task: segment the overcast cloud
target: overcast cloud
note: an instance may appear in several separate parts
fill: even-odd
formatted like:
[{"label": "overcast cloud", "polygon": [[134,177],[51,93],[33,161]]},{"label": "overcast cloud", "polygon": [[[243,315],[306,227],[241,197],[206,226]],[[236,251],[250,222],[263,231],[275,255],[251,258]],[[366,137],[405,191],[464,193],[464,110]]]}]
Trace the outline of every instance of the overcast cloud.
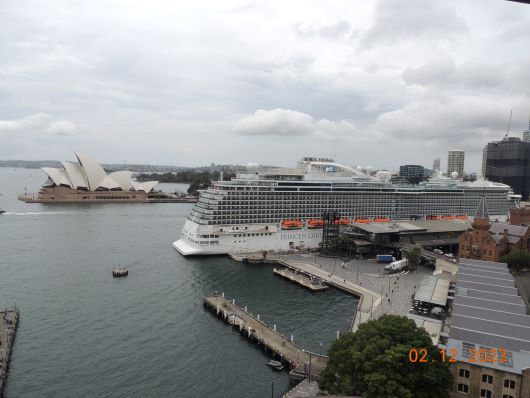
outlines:
[{"label": "overcast cloud", "polygon": [[93,155],[100,161],[200,166],[211,163],[257,163],[290,165],[305,155],[334,157],[347,164],[397,169],[400,164],[415,163],[430,167],[434,158],[441,157],[444,165],[448,148],[466,149],[466,170],[479,171],[482,147],[488,140],[501,139],[505,133],[509,114],[513,108],[512,134],[517,136],[527,127],[530,108],[530,58],[528,51],[530,32],[530,6],[499,0],[400,0],[299,1],[252,0],[181,2],[136,0],[75,2],[65,0],[23,1],[5,0],[0,8],[0,159],[73,159],[73,150]]}]

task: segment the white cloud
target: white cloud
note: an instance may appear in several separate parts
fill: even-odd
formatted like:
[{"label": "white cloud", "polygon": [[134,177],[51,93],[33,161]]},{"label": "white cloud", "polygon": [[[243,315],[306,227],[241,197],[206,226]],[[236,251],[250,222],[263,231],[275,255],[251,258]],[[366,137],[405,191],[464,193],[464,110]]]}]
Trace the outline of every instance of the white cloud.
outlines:
[{"label": "white cloud", "polygon": [[44,113],[37,113],[20,119],[8,120],[0,120],[0,131],[13,131],[24,130],[30,128],[37,127],[41,127],[49,123],[52,117]]},{"label": "white cloud", "polygon": [[47,130],[50,134],[63,136],[67,136],[76,135],[78,132],[78,127],[73,123],[66,120],[60,120],[51,124]]},{"label": "white cloud", "polygon": [[[137,0],[77,2],[27,0],[3,3],[0,22],[0,132],[5,145],[0,146],[0,157],[65,159],[72,149],[90,153],[102,162],[122,161],[126,152],[128,161],[188,165],[229,162],[291,165],[298,156],[313,154],[394,169],[405,162],[432,163],[432,159],[441,156],[452,146],[464,146],[470,151],[479,151],[488,139],[503,136],[510,108],[514,108],[513,132],[526,128],[530,98],[530,65],[524,33],[530,25],[530,6],[506,1],[463,0],[338,0],[331,2],[311,2],[298,0],[169,2],[154,0],[148,4]],[[466,155],[466,165],[478,171],[481,163]]]},{"label": "white cloud", "polygon": [[430,0],[378,0],[375,9],[375,15],[373,24],[364,34],[361,39],[361,47],[371,47],[375,45],[396,43],[401,40],[409,40],[426,39],[430,41],[451,40],[467,33],[467,26],[465,20],[459,16],[449,2]]},{"label": "white cloud", "polygon": [[292,137],[301,136],[316,137],[332,139],[341,139],[350,138],[356,131],[355,126],[350,122],[344,120],[338,121],[331,121],[326,119],[316,120],[311,115],[296,111],[278,108],[273,110],[266,110],[260,109],[255,111],[252,115],[246,116],[237,121],[235,125],[235,132],[242,135],[257,136],[277,136]]},{"label": "white cloud", "polygon": [[0,132],[6,132],[27,131],[39,134],[44,132],[53,135],[75,135],[78,131],[77,126],[71,122],[63,119],[54,121],[53,116],[43,113],[37,113],[23,118],[11,120],[0,120]]},{"label": "white cloud", "polygon": [[510,106],[513,108],[519,123],[526,113],[527,99],[523,97],[512,97],[509,105],[503,97],[490,97],[459,95],[451,96],[430,97],[426,96],[410,103],[400,109],[382,114],[378,118],[376,124],[379,134],[388,138],[393,137],[402,140],[409,140],[415,142],[429,143],[445,148],[452,146],[461,147],[468,151],[480,152],[487,141],[502,139],[506,129]]},{"label": "white cloud", "polygon": [[295,25],[295,30],[298,35],[303,38],[320,37],[328,39],[346,38],[357,33],[348,21],[342,19],[338,21],[327,24],[315,23]]}]

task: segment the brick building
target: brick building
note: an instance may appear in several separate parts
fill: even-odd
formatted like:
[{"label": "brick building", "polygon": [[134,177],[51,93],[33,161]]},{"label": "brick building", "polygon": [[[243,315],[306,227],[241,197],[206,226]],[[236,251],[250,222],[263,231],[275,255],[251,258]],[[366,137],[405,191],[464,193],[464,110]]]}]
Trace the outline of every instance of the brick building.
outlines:
[{"label": "brick building", "polygon": [[510,224],[515,225],[519,225],[530,226],[530,206],[526,205],[526,206],[519,208],[514,208],[510,209]]},{"label": "brick building", "polygon": [[510,211],[511,216],[510,223],[490,222],[489,217],[484,198],[480,202],[472,224],[472,229],[462,234],[459,239],[459,257],[488,261],[499,262],[501,257],[511,252],[520,250],[530,252],[530,229],[528,226],[530,223],[530,208],[514,209]]}]

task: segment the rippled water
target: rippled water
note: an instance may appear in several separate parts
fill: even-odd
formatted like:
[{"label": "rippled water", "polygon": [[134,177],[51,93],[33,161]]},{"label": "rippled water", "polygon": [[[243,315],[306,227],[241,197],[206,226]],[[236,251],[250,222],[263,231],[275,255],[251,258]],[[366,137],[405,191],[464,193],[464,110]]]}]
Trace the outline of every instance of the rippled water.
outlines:
[{"label": "rippled water", "polygon": [[[288,386],[287,373],[274,371],[265,366],[266,354],[202,308],[202,297],[220,289],[269,323],[276,323],[283,334],[293,335],[301,345],[312,351],[326,350],[339,329],[344,331],[355,310],[356,300],[336,290],[314,294],[273,276],[271,266],[239,264],[225,257],[183,258],[171,246],[192,206],[188,204],[56,205],[26,204],[15,199],[25,189],[35,192],[46,178],[39,170],[18,169],[14,172],[0,167],[0,206],[8,212],[0,216],[0,306],[10,306],[15,300],[21,311],[21,321],[12,358],[7,392],[10,398],[21,397],[270,397],[272,382],[277,393]],[[134,262],[127,278],[113,279],[110,272],[115,265]],[[186,188],[177,184],[162,184],[162,189]]]}]

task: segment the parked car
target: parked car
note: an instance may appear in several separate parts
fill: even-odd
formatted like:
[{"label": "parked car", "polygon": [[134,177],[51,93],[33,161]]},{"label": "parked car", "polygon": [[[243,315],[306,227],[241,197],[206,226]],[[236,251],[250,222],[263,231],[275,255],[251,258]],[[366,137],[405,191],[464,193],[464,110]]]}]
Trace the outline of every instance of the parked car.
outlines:
[{"label": "parked car", "polygon": [[451,253],[448,253],[444,254],[446,257],[453,258],[453,254]]},{"label": "parked car", "polygon": [[434,249],[434,253],[436,253],[442,255],[444,254],[442,250],[438,249]]}]

